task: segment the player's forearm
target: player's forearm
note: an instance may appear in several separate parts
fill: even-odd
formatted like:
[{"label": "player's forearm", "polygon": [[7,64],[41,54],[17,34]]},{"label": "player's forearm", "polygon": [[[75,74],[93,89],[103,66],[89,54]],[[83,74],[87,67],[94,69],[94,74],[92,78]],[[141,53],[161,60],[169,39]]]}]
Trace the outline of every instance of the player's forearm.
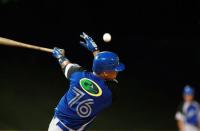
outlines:
[{"label": "player's forearm", "polygon": [[198,123],[198,127],[199,131],[200,131],[200,123]]},{"label": "player's forearm", "polygon": [[101,51],[97,50],[93,52],[93,55],[94,57]]},{"label": "player's forearm", "polygon": [[70,62],[67,58],[63,56],[64,57],[59,58],[58,60],[61,67],[64,72],[65,68]]},{"label": "player's forearm", "polygon": [[61,64],[60,65],[62,69],[63,70],[64,70],[66,66],[70,63],[69,61],[65,61]]},{"label": "player's forearm", "polygon": [[179,131],[184,131],[184,123],[182,121],[178,121],[177,123],[178,125]]}]

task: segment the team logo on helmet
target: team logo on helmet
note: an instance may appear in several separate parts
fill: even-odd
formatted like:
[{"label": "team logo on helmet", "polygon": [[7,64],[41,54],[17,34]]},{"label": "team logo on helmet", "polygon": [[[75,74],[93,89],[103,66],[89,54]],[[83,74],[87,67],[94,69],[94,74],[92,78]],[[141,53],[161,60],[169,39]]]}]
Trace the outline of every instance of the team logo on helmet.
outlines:
[{"label": "team logo on helmet", "polygon": [[86,78],[82,78],[80,81],[80,86],[81,84],[82,89],[90,95],[92,96],[96,96],[97,97],[102,95],[102,90],[99,86],[98,84],[91,80]]}]

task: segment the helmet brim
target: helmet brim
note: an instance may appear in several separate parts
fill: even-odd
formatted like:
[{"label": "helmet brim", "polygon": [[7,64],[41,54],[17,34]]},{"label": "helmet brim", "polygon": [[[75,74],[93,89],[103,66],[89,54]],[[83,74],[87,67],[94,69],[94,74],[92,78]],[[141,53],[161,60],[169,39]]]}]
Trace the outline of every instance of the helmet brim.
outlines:
[{"label": "helmet brim", "polygon": [[118,72],[120,72],[124,70],[125,69],[125,65],[123,63],[119,63],[119,64],[116,68],[115,66],[115,71]]}]

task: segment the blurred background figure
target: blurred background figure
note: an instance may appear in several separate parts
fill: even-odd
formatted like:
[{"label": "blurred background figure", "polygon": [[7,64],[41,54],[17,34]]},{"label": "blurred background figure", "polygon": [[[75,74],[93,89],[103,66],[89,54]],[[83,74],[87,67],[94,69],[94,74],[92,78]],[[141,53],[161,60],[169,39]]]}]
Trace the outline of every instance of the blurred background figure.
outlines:
[{"label": "blurred background figure", "polygon": [[178,124],[179,131],[200,131],[200,107],[198,102],[194,100],[194,90],[191,86],[187,85],[186,85],[183,90],[183,102],[179,105],[178,110],[176,113],[175,117],[177,121],[177,126]]}]

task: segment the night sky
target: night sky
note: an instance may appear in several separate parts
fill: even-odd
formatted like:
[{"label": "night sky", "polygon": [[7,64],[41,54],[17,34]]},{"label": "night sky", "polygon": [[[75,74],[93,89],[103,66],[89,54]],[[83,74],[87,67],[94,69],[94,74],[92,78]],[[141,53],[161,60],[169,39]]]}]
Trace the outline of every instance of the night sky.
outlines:
[{"label": "night sky", "polygon": [[[23,42],[29,43],[50,48],[57,47],[65,49],[67,58],[72,62],[77,63],[91,71],[93,57],[91,53],[79,45],[80,37],[80,33],[84,31],[92,37],[102,51],[107,50],[115,52],[119,55],[120,59],[126,66],[126,70],[119,74],[118,78],[121,92],[118,101],[111,107],[97,117],[90,129],[108,130],[117,129],[138,131],[144,129],[150,129],[154,131],[171,130],[176,130],[176,124],[174,117],[177,107],[182,99],[182,89],[187,83],[196,89],[196,99],[199,100],[200,75],[200,36],[198,28],[200,21],[199,15],[200,5],[199,1],[122,1],[112,1],[100,0],[102,1],[78,0],[69,1],[63,0],[0,0],[0,36]],[[53,115],[54,108],[62,96],[68,89],[68,82],[63,75],[58,63],[52,55],[47,53],[28,49],[0,46],[0,129],[37,130],[41,129],[46,130]],[[105,32],[109,32],[112,36],[112,41],[109,43],[104,43],[102,37]]]}]

